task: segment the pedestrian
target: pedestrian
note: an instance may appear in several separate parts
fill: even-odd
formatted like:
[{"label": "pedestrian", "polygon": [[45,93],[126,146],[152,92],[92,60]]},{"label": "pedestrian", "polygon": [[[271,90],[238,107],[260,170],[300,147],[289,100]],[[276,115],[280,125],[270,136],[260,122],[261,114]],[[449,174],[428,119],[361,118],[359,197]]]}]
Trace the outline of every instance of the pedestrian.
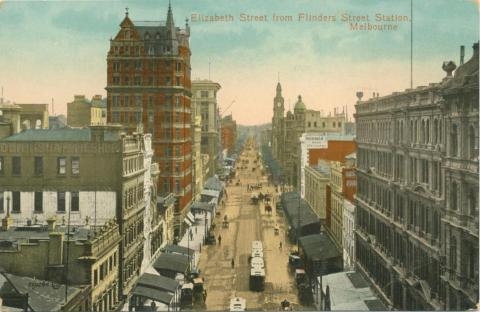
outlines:
[{"label": "pedestrian", "polygon": [[280,241],[279,245],[279,249],[282,250],[282,241]]},{"label": "pedestrian", "polygon": [[221,242],[222,238],[220,234],[218,237],[219,246],[220,244],[221,246]]},{"label": "pedestrian", "polygon": [[207,292],[204,288],[203,295],[203,299],[205,303],[207,296]]},{"label": "pedestrian", "polygon": [[234,260],[232,257],[231,264],[232,268],[234,268]]}]

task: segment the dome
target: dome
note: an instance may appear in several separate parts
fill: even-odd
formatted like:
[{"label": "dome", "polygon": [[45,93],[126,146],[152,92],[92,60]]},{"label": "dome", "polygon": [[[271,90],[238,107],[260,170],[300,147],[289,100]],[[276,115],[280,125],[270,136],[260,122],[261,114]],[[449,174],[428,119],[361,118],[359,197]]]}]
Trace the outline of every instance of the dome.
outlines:
[{"label": "dome", "polygon": [[300,111],[305,111],[306,109],[306,107],[302,100],[301,95],[298,96],[298,101],[296,103],[294,107],[294,110],[295,112]]}]

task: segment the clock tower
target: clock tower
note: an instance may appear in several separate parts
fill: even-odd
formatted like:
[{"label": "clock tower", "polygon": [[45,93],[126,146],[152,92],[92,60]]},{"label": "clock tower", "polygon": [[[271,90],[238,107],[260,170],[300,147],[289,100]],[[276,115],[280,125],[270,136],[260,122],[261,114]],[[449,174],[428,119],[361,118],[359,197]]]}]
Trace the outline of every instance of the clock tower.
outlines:
[{"label": "clock tower", "polygon": [[276,95],[273,100],[273,105],[274,105],[273,109],[272,128],[272,140],[271,138],[272,146],[272,153],[275,159],[281,161],[283,146],[283,131],[284,109],[284,99],[281,93],[282,89],[279,81],[276,88]]}]

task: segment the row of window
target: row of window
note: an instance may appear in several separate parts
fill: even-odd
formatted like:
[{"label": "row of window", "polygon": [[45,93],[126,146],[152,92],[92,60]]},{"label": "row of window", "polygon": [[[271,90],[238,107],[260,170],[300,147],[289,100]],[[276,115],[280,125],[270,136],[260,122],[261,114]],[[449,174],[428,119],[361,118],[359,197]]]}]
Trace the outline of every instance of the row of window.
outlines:
[{"label": "row of window", "polygon": [[[342,126],[342,122],[337,122],[333,121],[332,124],[332,128],[337,128],[335,127],[341,128]],[[311,128],[312,126],[312,122],[308,122],[307,125],[308,128]],[[317,128],[317,121],[313,122],[313,127],[316,128]],[[322,128],[326,128],[326,122],[322,122]]]},{"label": "row of window", "polygon": [[[143,47],[136,45],[138,46],[119,46],[117,45],[113,47],[113,51],[114,55],[119,56],[141,56],[146,52],[147,55],[152,56],[156,55],[157,52],[161,52],[166,53],[170,52],[171,50],[170,46],[166,45],[157,48],[153,46],[150,46],[145,49]],[[125,35],[125,39],[130,39],[130,31],[126,30],[124,34]]]},{"label": "row of window", "polygon": [[[4,192],[0,192],[0,213],[5,212],[5,199],[8,205],[10,204],[9,201],[11,200],[11,213],[21,213],[21,192],[17,191],[12,191],[12,198],[6,197]],[[34,212],[39,213],[43,212],[44,207],[43,196],[43,192],[34,192]],[[66,212],[66,192],[57,192],[57,212]],[[79,211],[80,206],[79,197],[79,192],[70,192],[71,199],[70,202],[71,206],[70,209],[73,213]]]},{"label": "row of window", "polygon": [[93,286],[95,287],[100,282],[106,278],[110,272],[115,271],[116,271],[117,263],[117,251],[115,251],[113,255],[110,255],[110,257],[106,259],[100,264],[99,268],[95,269],[93,273]]},{"label": "row of window", "polygon": [[[169,60],[161,62],[156,60],[136,60],[131,62],[128,60],[122,61],[112,61],[112,67],[114,72],[129,71],[130,69],[134,69],[138,71],[145,69],[152,71],[161,71],[164,69],[170,69],[172,61]],[[176,71],[179,72],[182,70],[182,62],[176,62]],[[161,68],[162,65],[165,68]]]},{"label": "row of window", "polygon": [[[127,75],[123,76],[122,80],[120,76],[116,75],[112,77],[112,85],[123,85],[130,86],[128,85],[135,86],[154,86],[158,84],[158,83],[162,84],[162,81],[153,76],[149,76],[148,79],[142,79],[142,76],[137,75],[133,76],[129,76]],[[163,81],[163,85],[168,86],[172,86],[172,78],[167,76]],[[182,82],[181,77],[176,76],[178,77],[174,77],[175,86],[182,86]]]},{"label": "row of window", "polygon": [[[111,95],[109,99],[110,102],[113,107],[130,106],[141,106],[143,102],[142,95],[135,94],[137,95]],[[163,103],[157,103],[159,104],[163,104],[164,106],[173,104],[173,99],[177,107],[180,107],[181,103],[181,95],[177,95],[173,96],[167,94],[164,99]],[[149,108],[153,108],[155,101],[154,96],[148,96],[147,101]]]},{"label": "row of window", "polygon": [[[22,175],[22,157],[18,156],[11,156],[11,174],[17,176]],[[35,156],[33,159],[33,175],[43,175],[44,171],[44,161],[42,156]],[[57,157],[57,175],[66,175],[67,171],[67,157]],[[71,174],[75,176],[80,174],[80,157],[70,157],[71,169]],[[0,175],[5,173],[5,158],[7,157],[0,156]]]}]

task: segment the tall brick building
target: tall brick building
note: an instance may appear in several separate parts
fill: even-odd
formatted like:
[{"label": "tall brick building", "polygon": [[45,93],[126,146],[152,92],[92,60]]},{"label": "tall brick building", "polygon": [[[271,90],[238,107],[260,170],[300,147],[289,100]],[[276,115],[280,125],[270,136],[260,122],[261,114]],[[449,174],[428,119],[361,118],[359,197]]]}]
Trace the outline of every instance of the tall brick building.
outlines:
[{"label": "tall brick building", "polygon": [[169,4],[166,22],[132,22],[127,11],[124,19],[120,25],[120,30],[110,42],[110,48],[107,58],[107,121],[122,124],[127,132],[132,132],[142,128],[153,135],[152,145],[154,152],[154,161],[159,163],[161,173],[158,185],[159,194],[173,193],[177,196],[176,206],[177,220],[175,229],[178,235],[182,217],[186,212],[192,198],[192,169],[191,114],[191,92],[189,35],[190,31],[188,24],[182,29],[175,27],[171,8]]}]

